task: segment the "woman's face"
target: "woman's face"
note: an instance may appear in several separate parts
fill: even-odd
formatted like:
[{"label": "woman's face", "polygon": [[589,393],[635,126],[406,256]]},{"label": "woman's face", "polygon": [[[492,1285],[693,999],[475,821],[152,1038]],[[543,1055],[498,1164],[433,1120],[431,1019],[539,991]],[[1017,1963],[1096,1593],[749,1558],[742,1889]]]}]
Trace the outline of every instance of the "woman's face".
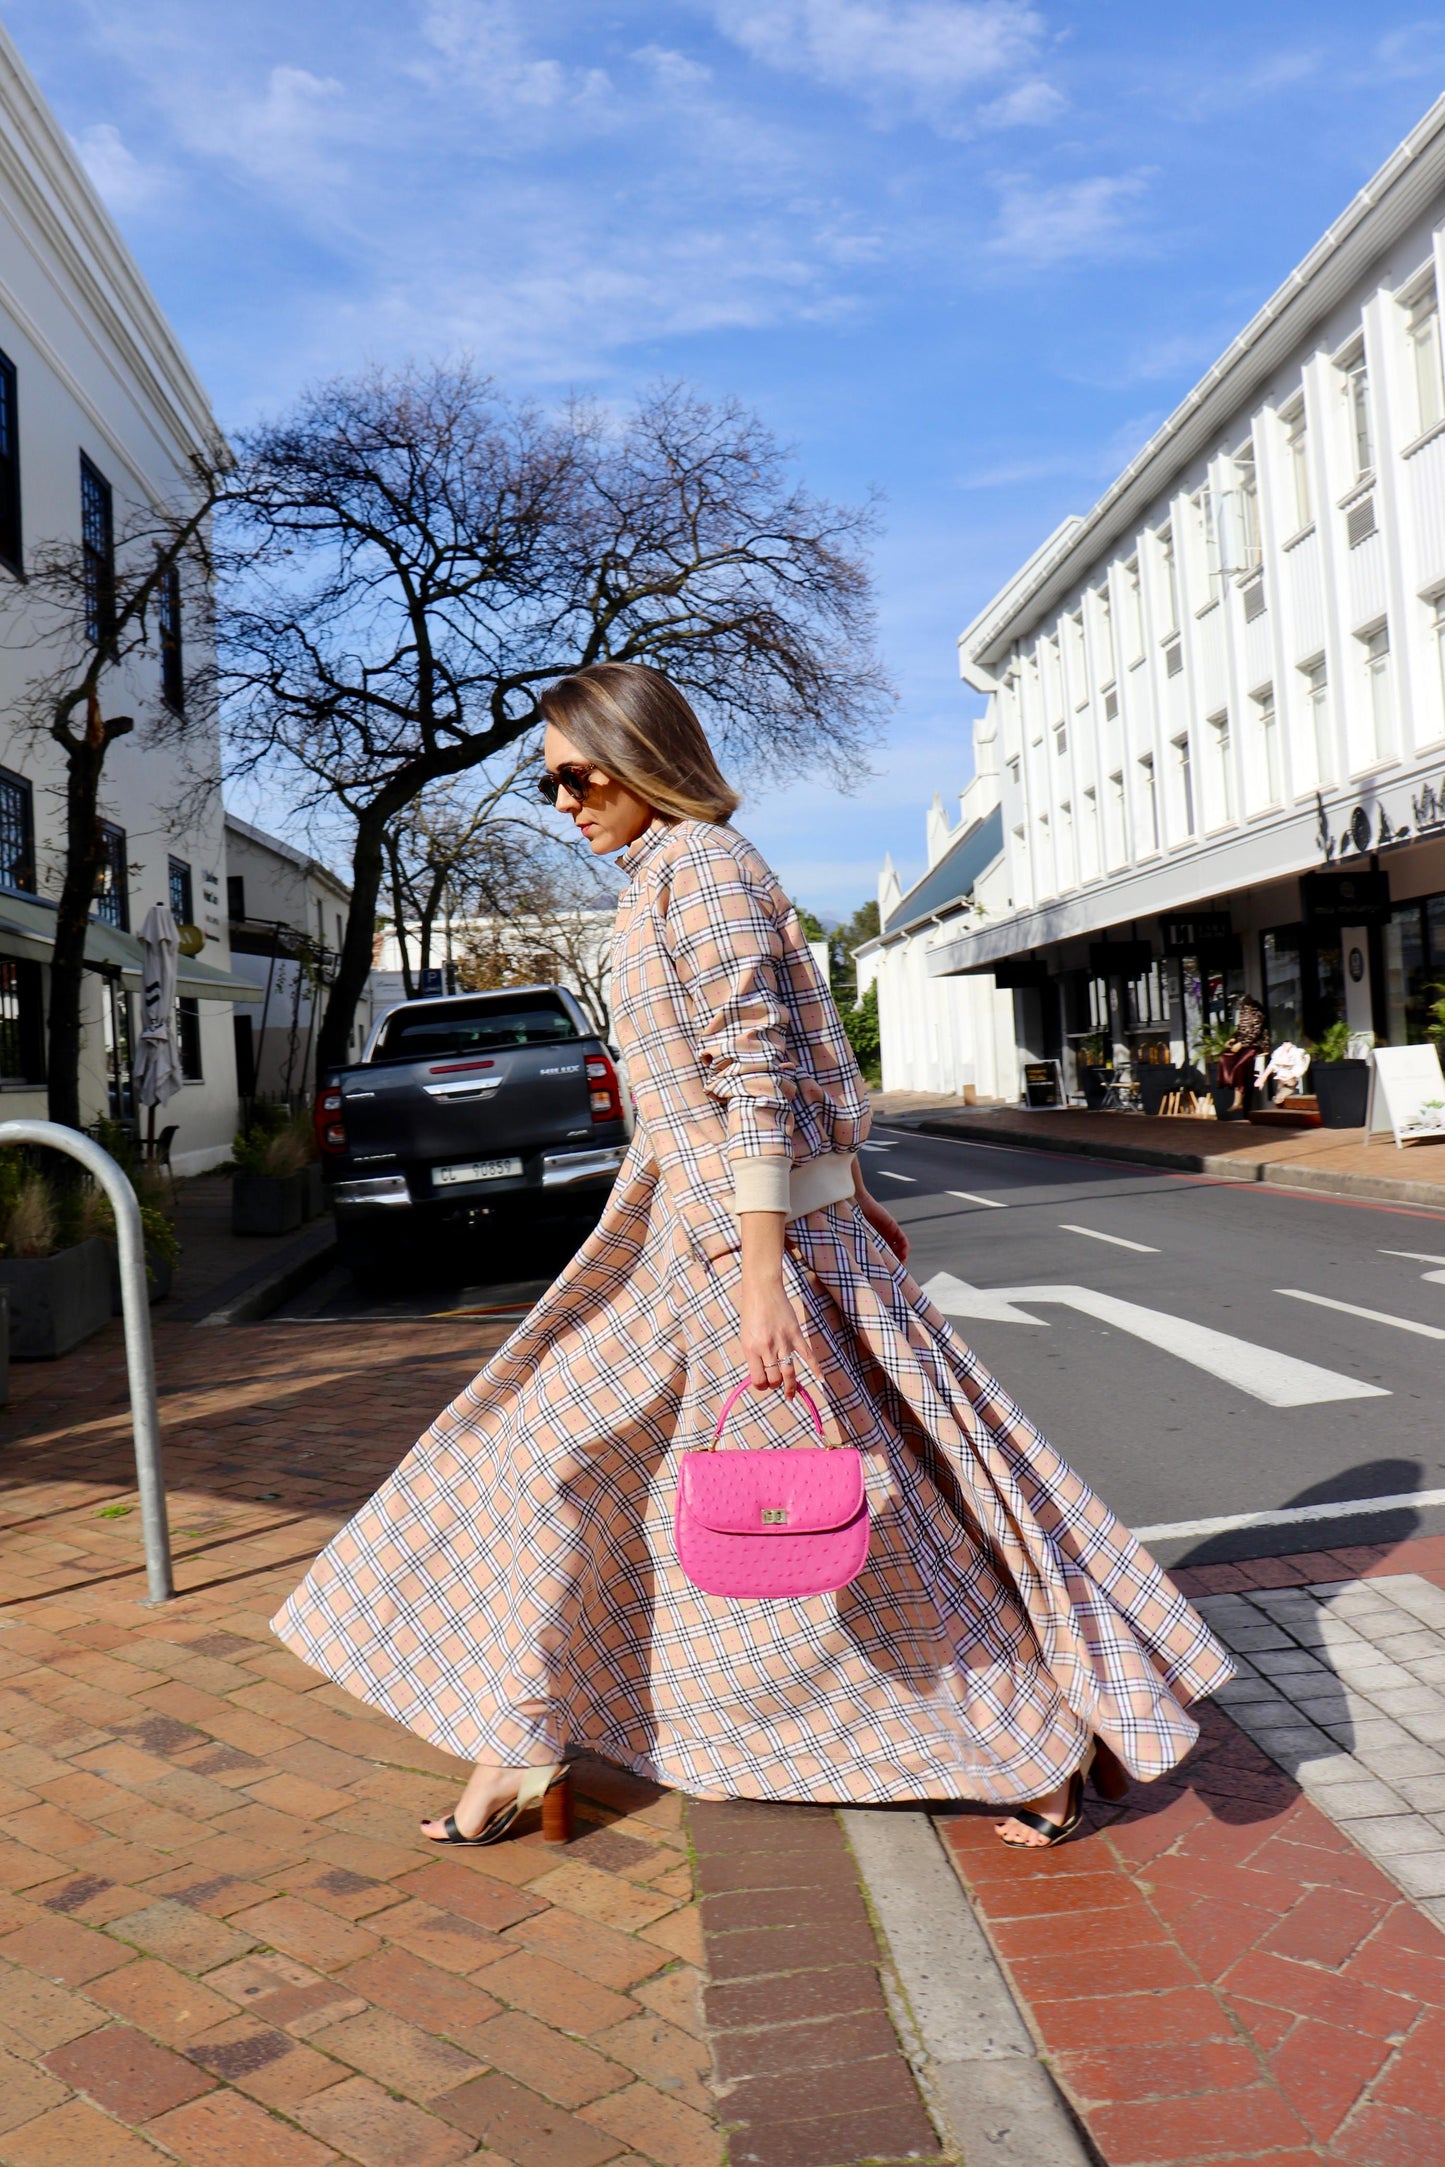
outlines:
[{"label": "woman's face", "polygon": [[[563,780],[557,799],[557,810],[571,818],[595,855],[607,855],[623,849],[643,834],[655,817],[653,808],[624,785],[595,766],[555,725],[548,723],[544,741],[544,762],[550,774]],[[568,785],[568,778],[587,777],[586,797],[580,797]]]}]

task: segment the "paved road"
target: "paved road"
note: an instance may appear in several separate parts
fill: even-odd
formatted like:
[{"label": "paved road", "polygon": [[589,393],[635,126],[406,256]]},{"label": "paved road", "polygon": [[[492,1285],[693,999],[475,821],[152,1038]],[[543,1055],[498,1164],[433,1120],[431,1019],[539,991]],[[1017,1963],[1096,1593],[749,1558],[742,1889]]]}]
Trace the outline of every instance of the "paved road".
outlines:
[{"label": "paved road", "polygon": [[[881,1128],[865,1151],[870,1182],[910,1231],[914,1270],[1011,1393],[1128,1522],[1151,1533],[1151,1545],[1167,1563],[1277,1553],[1445,1529],[1445,1214],[1110,1166]],[[568,1237],[552,1234],[471,1257],[469,1270],[385,1300],[361,1296],[335,1272],[281,1313],[299,1324],[525,1309],[568,1255]],[[1321,1507],[1434,1492],[1440,1501],[1341,1516]],[[1227,1528],[1215,1522],[1286,1509],[1288,1523]]]}]

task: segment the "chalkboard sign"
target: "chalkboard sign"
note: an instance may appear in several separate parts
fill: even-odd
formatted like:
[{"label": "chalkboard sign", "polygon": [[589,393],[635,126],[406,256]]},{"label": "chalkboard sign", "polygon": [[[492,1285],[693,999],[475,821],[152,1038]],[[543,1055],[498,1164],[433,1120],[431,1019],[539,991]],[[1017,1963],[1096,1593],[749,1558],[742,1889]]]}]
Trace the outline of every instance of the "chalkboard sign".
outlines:
[{"label": "chalkboard sign", "polygon": [[1030,1107],[1043,1108],[1062,1106],[1063,1100],[1058,1065],[1054,1060],[1024,1064],[1025,1103]]},{"label": "chalkboard sign", "polygon": [[1366,1133],[1392,1129],[1398,1149],[1408,1141],[1433,1137],[1445,1142],[1445,1079],[1438,1050],[1433,1044],[1374,1048]]}]

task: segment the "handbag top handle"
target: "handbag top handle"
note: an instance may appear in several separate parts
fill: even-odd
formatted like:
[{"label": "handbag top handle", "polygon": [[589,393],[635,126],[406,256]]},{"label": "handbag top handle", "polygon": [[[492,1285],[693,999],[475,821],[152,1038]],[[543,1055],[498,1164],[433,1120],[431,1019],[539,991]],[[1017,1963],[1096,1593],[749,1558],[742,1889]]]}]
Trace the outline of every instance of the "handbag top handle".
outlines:
[{"label": "handbag top handle", "polygon": [[[718,1444],[728,1417],[741,1399],[751,1388],[751,1379],[745,1377],[728,1393],[718,1418],[713,1437],[713,1449]],[[826,1446],[823,1424],[817,1405],[805,1387],[798,1385],[796,1397],[801,1400],[808,1411],[818,1438]]]}]

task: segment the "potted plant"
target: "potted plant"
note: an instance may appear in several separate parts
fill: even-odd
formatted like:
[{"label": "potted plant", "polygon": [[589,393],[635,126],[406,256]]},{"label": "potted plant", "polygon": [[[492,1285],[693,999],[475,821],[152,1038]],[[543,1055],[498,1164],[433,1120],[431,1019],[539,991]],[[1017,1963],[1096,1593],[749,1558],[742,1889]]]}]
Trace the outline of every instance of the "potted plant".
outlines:
[{"label": "potted plant", "polygon": [[1095,1031],[1079,1043],[1076,1058],[1079,1080],[1084,1093],[1086,1107],[1097,1109],[1101,1106],[1108,1086],[1114,1079],[1115,1071],[1111,1061],[1109,1040],[1103,1031]]},{"label": "potted plant", "polygon": [[1363,1128],[1367,1117],[1369,1077],[1369,1063],[1356,1049],[1369,1045],[1365,1035],[1354,1033],[1343,1019],[1331,1025],[1318,1042],[1308,1042],[1311,1059],[1310,1074],[1322,1126],[1330,1128]]},{"label": "potted plant", "polygon": [[299,1227],[305,1217],[309,1184],[308,1167],[316,1149],[309,1116],[292,1117],[285,1107],[258,1105],[247,1128],[237,1134],[233,1144],[232,1232],[239,1235],[277,1235]]},{"label": "potted plant", "polygon": [[1222,1118],[1234,1107],[1234,1091],[1220,1084],[1216,1065],[1233,1038],[1233,1028],[1227,1020],[1221,1020],[1199,1031],[1196,1048],[1197,1057],[1205,1071],[1217,1116]]},{"label": "potted plant", "polygon": [[18,1359],[53,1359],[85,1341],[109,1321],[112,1312],[105,1241],[83,1230],[83,1192],[76,1188],[59,1197],[34,1162],[8,1150],[0,1160],[0,1285],[7,1290],[10,1316],[9,1352]]},{"label": "potted plant", "polygon": [[[102,1119],[92,1132],[131,1182],[139,1203],[150,1300],[152,1304],[169,1297],[181,1249],[164,1181],[156,1169],[146,1165],[134,1138],[116,1123]],[[80,1207],[81,1228],[86,1236],[95,1235],[107,1242],[112,1314],[121,1315],[123,1306],[113,1208],[104,1191],[92,1183],[83,1194]]]}]

